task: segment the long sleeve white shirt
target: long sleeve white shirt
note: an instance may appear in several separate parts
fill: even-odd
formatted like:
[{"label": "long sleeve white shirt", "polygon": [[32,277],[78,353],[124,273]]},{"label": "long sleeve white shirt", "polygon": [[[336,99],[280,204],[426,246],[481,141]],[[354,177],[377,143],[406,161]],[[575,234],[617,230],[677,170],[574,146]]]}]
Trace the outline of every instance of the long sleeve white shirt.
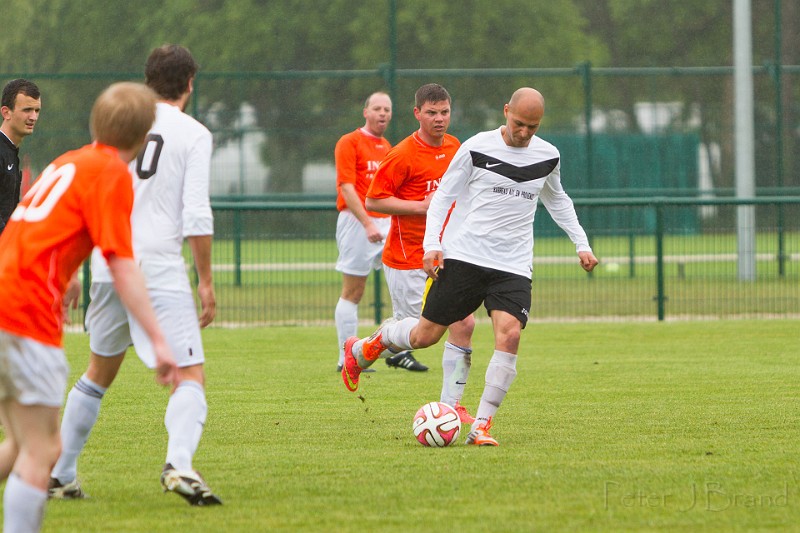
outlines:
[{"label": "long sleeve white shirt", "polygon": [[[564,230],[575,245],[578,252],[591,250],[586,234],[579,222],[572,201],[562,187],[560,176],[560,154],[552,144],[534,136],[527,147],[511,147],[506,144],[499,128],[477,134],[463,143],[452,160],[429,206],[423,245],[426,251],[441,250],[445,259],[456,259],[476,265],[513,273],[530,278],[532,271],[534,237],[533,225],[538,199],[542,202],[556,223]],[[455,206],[448,220],[447,214],[455,200]],[[442,234],[442,228],[447,219],[447,224]]]},{"label": "long sleeve white shirt", "polygon": [[[212,148],[212,135],[205,126],[173,105],[158,102],[156,110],[156,119],[148,135],[146,143],[138,159],[131,163],[134,192],[134,205],[131,219],[134,254],[145,276],[148,288],[185,291],[191,291],[182,252],[184,237],[213,235],[213,216],[209,199],[210,163]],[[95,253],[92,258],[92,278],[97,281],[111,281],[104,259]]]}]

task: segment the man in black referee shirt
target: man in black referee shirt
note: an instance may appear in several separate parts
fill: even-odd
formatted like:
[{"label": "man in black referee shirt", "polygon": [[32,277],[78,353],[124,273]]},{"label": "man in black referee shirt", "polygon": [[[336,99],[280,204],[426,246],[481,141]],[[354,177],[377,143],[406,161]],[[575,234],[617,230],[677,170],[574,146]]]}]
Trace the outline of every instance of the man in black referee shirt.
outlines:
[{"label": "man in black referee shirt", "polygon": [[38,87],[34,83],[24,79],[16,79],[7,83],[3,90],[0,105],[0,110],[3,120],[0,126],[0,233],[3,229],[20,199],[20,193],[22,174],[19,157],[19,146],[24,138],[32,133],[39,116],[41,105],[40,92]]}]

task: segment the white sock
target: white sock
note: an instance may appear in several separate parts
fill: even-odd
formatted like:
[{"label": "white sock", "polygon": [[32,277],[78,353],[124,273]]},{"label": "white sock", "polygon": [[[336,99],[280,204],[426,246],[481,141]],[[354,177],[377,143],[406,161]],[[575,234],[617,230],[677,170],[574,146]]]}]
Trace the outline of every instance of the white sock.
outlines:
[{"label": "white sock", "polygon": [[443,382],[440,401],[448,404],[454,407],[462,398],[471,366],[471,349],[457,346],[449,342],[445,342],[442,360],[443,376]]},{"label": "white sock", "polygon": [[473,429],[480,423],[484,423],[495,415],[517,373],[516,369],[517,355],[495,350],[486,371],[485,386],[475,418]]},{"label": "white sock", "polygon": [[101,406],[102,399],[107,389],[98,385],[92,381],[84,374],[75,384],[68,395],[61,423],[62,452],[52,471],[51,476],[59,480],[63,485],[75,480],[77,473],[77,461],[97,420]]},{"label": "white sock", "polygon": [[7,533],[28,532],[39,532],[42,525],[47,497],[47,492],[28,484],[16,474],[12,473],[7,481],[3,497],[3,510],[4,518],[3,531]]},{"label": "white sock", "polygon": [[410,343],[410,335],[411,331],[419,322],[418,318],[408,317],[387,325],[384,329],[382,335],[382,341],[384,345],[391,345],[403,350],[409,350],[413,349]]},{"label": "white sock", "polygon": [[176,470],[192,470],[192,458],[199,444],[207,414],[207,405],[203,387],[197,382],[187,380],[182,382],[171,396],[165,413],[165,424],[168,434],[168,446],[166,462],[171,464]]},{"label": "white sock", "polygon": [[339,350],[339,357],[338,364],[342,365],[344,361],[344,354],[343,345],[347,338],[357,335],[358,321],[358,305],[345,299],[340,298],[337,303],[335,310],[335,321],[337,333]]}]

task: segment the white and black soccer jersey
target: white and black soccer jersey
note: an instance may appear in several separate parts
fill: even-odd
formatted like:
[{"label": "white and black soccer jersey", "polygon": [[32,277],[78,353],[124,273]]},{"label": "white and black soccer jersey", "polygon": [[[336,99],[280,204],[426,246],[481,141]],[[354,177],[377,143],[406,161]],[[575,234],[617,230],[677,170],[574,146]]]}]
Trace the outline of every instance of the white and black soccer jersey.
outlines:
[{"label": "white and black soccer jersey", "polygon": [[[210,161],[212,150],[212,135],[205,126],[173,105],[158,102],[155,122],[137,159],[131,163],[135,196],[131,220],[134,252],[146,279],[148,289],[156,289],[191,292],[182,251],[184,237],[213,235],[213,217],[209,199]],[[92,260],[92,275],[94,281],[112,281],[104,260],[94,252]]]},{"label": "white and black soccer jersey", "polygon": [[[513,273],[530,278],[532,271],[533,245],[533,223],[539,198],[556,223],[566,232],[578,251],[591,251],[586,235],[578,220],[572,201],[562,187],[560,176],[560,154],[555,146],[534,136],[527,147],[511,147],[506,144],[499,128],[477,134],[462,144],[450,164],[432,200],[428,211],[424,247],[425,251],[442,250],[444,259],[456,259],[476,265]],[[441,231],[453,200],[455,205],[443,234]]]}]

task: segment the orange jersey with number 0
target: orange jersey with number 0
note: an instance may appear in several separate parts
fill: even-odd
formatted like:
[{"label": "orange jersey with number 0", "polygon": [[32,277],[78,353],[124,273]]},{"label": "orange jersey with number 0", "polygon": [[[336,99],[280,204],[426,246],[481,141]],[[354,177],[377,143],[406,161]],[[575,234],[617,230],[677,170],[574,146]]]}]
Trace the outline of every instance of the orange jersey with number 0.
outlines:
[{"label": "orange jersey with number 0", "polygon": [[[367,193],[368,197],[378,199],[393,197],[408,200],[420,201],[436,190],[442,177],[460,144],[456,137],[446,134],[442,145],[438,147],[430,146],[420,139],[416,132],[395,146],[383,160]],[[382,258],[383,263],[390,267],[400,270],[422,269],[423,245],[426,220],[425,215],[393,215]]]},{"label": "orange jersey with number 0", "polygon": [[127,165],[120,158],[116,148],[93,143],[62,155],[46,168],[15,210],[0,239],[0,329],[53,346],[62,346],[63,317],[62,300],[70,278],[96,245],[100,247],[105,257],[115,256],[133,258],[130,218],[133,200],[132,179]]}]

